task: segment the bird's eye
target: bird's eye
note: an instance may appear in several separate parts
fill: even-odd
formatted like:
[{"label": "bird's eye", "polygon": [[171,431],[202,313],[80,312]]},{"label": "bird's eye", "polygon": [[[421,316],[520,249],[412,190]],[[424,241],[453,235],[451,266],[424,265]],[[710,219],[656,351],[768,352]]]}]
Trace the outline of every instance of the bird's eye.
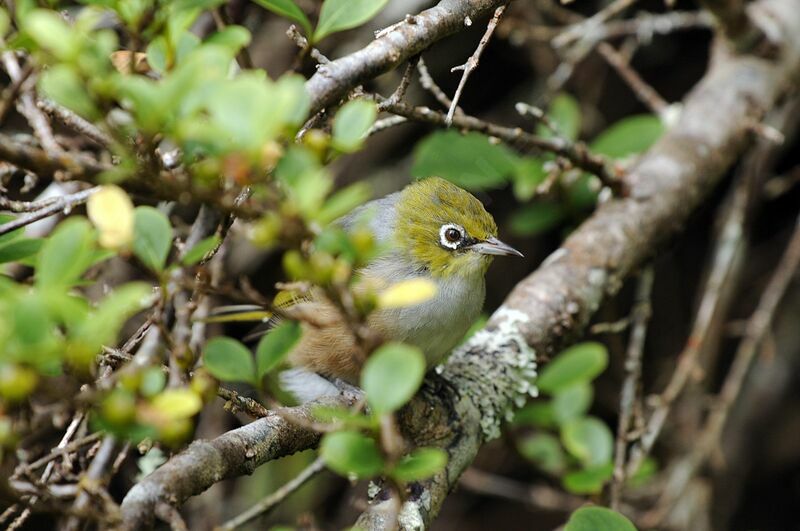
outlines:
[{"label": "bird's eye", "polygon": [[445,224],[440,229],[440,244],[446,248],[456,250],[464,240],[466,232],[463,228],[455,224]]}]

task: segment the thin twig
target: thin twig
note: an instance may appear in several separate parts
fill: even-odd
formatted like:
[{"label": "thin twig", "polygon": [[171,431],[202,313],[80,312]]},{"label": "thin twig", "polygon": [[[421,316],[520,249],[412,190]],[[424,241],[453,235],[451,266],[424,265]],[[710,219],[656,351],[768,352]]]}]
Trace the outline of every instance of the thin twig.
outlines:
[{"label": "thin twig", "polygon": [[77,206],[86,202],[95,192],[99,190],[99,187],[94,187],[75,193],[59,197],[54,201],[46,206],[25,216],[19,217],[0,226],[0,235],[6,234],[10,232],[60,212],[68,211]]},{"label": "thin twig", "polygon": [[0,123],[2,123],[7,113],[18,96],[24,84],[33,72],[33,68],[30,63],[25,65],[20,74],[5,88],[0,96]]},{"label": "thin twig", "polygon": [[[63,436],[56,448],[62,450],[66,448],[69,444],[70,439],[74,436],[84,419],[84,414],[80,412],[74,415]],[[34,496],[27,502],[27,506],[21,514],[12,522],[8,528],[10,530],[20,528],[31,514],[31,508],[38,502],[38,496]],[[39,482],[46,484],[54,468],[54,462],[51,460],[47,465],[40,478]],[[19,507],[16,503],[13,507]]]},{"label": "thin twig", "polygon": [[[420,75],[420,83],[424,89],[428,90],[435,98],[438,102],[442,104],[444,108],[448,109],[453,105],[451,100],[433,79],[423,58],[421,56],[417,64],[417,69]],[[456,114],[459,114],[463,112],[456,104]]]},{"label": "thin twig", "polygon": [[75,531],[81,526],[81,520],[78,515],[81,515],[88,509],[91,498],[90,493],[86,489],[87,484],[94,490],[95,486],[99,485],[109,463],[115,454],[115,450],[117,445],[116,440],[113,436],[107,435],[103,440],[97,453],[89,466],[85,475],[79,483],[83,488],[73,504],[73,516],[70,517],[62,528],[63,531]]},{"label": "thin twig", "polygon": [[324,460],[320,457],[314,461],[304,469],[294,478],[256,504],[245,511],[216,528],[216,531],[231,531],[260,516],[267,514],[290,495],[296,491],[317,474],[326,468]]},{"label": "thin twig", "polygon": [[[475,131],[499,138],[511,144],[553,153],[569,160],[574,166],[585,170],[597,176],[605,185],[610,187],[617,194],[624,195],[616,167],[603,157],[590,152],[586,145],[581,142],[573,142],[561,137],[553,138],[540,137],[526,132],[519,128],[510,128],[496,125],[468,115],[461,116],[455,115],[452,122],[458,128]],[[446,125],[446,114],[424,107],[414,107],[401,103],[386,106],[386,111],[417,121],[425,122],[443,126]]]},{"label": "thin twig", "polygon": [[386,118],[376,121],[368,131],[367,136],[371,136],[372,135],[400,124],[406,123],[408,121],[405,117],[401,116],[391,116]]},{"label": "thin twig", "polygon": [[626,59],[613,47],[607,43],[601,42],[597,49],[600,54],[615,70],[628,85],[640,101],[645,104],[648,108],[659,116],[663,118],[669,107],[669,103],[662,98],[653,87],[643,80],[639,74],[634,70]]},{"label": "thin twig", "polygon": [[577,496],[574,496],[544,484],[528,485],[509,478],[493,474],[471,467],[466,470],[458,481],[460,486],[476,493],[519,502],[531,507],[554,511],[570,512],[583,505],[584,500]]},{"label": "thin twig", "polygon": [[46,98],[38,99],[37,104],[39,108],[57,119],[72,130],[85,136],[101,146],[108,146],[113,143],[113,139],[93,124],[70,110]]},{"label": "thin twig", "polygon": [[488,24],[487,28],[476,49],[464,65],[451,68],[451,72],[463,70],[463,73],[446,116],[445,123],[448,127],[452,124],[454,114],[464,88],[468,79],[471,74],[478,66],[480,57],[489,41],[496,28],[500,18],[505,10],[508,2],[496,8],[494,13]]},{"label": "thin twig", "polygon": [[555,48],[562,48],[575,42],[576,41],[586,39],[587,35],[592,36],[607,21],[611,18],[617,15],[635,3],[638,0],[616,0],[590,17],[569,27],[551,41]]},{"label": "thin twig", "polygon": [[[63,148],[56,142],[50,125],[46,117],[36,105],[36,99],[33,88],[28,89],[22,86],[21,92],[17,100],[17,107],[19,111],[27,120],[44,149],[52,155],[59,155],[64,152]],[[21,68],[14,52],[8,51],[2,52],[2,61],[9,76],[14,82],[23,76],[23,72]]]},{"label": "thin twig", "polygon": [[793,234],[780,261],[762,294],[756,309],[748,321],[745,336],[739,344],[733,362],[714,406],[687,460],[678,468],[679,472],[672,477],[657,506],[656,512],[663,514],[669,508],[671,500],[675,500],[696,472],[718,445],[729,414],[741,390],[754,358],[770,328],[777,309],[786,291],[800,266],[800,217],[798,217]]},{"label": "thin twig", "polygon": [[619,510],[621,491],[626,478],[625,466],[628,443],[628,439],[637,391],[640,387],[641,369],[641,363],[646,337],[647,326],[651,313],[650,301],[654,277],[653,266],[648,266],[641,274],[638,282],[634,306],[632,313],[632,321],[633,325],[626,354],[625,369],[626,375],[621,392],[620,405],[620,412],[617,430],[615,449],[614,468],[610,489],[611,495],[611,509]]},{"label": "thin twig", "polygon": [[291,25],[285,34],[300,48],[303,50],[308,50],[309,55],[319,63],[323,65],[328,64],[331,62],[328,58],[317,49],[309,46],[308,40],[299,32],[295,25]]},{"label": "thin twig", "polygon": [[[416,64],[419,60],[419,56],[416,56],[409,60],[400,82],[397,88],[389,97],[386,101],[390,104],[400,103],[403,99],[412,79],[412,75]],[[380,106],[379,104],[379,110],[382,110]]]}]

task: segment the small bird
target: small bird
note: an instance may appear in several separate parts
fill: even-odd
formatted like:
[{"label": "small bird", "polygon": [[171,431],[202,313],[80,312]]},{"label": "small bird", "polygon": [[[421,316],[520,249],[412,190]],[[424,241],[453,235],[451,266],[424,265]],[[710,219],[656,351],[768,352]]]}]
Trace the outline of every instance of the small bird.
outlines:
[{"label": "small bird", "polygon": [[[457,345],[481,311],[485,296],[485,273],[495,255],[524,256],[520,252],[499,240],[495,220],[472,194],[441,178],[432,177],[412,183],[400,191],[362,205],[336,222],[347,232],[364,225],[372,232],[377,244],[386,250],[356,273],[367,284],[386,287],[399,282],[420,278],[432,281],[437,289],[433,297],[417,305],[398,308],[381,308],[370,313],[367,324],[386,340],[406,342],[422,349],[429,367],[436,365]],[[295,309],[314,317],[315,326],[303,323],[303,336],[287,357],[293,368],[281,374],[281,386],[303,402],[340,392],[327,378],[339,378],[357,384],[364,356],[338,312],[330,304],[313,299],[295,303]]]}]

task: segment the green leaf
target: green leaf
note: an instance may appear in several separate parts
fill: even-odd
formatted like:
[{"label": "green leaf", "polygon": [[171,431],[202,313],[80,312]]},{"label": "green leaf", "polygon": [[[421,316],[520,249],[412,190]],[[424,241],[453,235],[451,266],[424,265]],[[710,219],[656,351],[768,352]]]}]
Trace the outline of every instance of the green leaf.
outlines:
[{"label": "green leaf", "polygon": [[658,140],[664,131],[664,126],[658,117],[651,115],[637,115],[620,120],[605,130],[591,143],[590,148],[594,153],[618,159],[642,153]]},{"label": "green leaf", "polygon": [[384,460],[374,440],[355,431],[342,431],[333,433],[325,434],[320,446],[320,454],[330,468],[341,475],[363,478],[374,477],[382,472],[384,465]]},{"label": "green leaf", "polygon": [[571,516],[563,531],[637,531],[634,525],[624,516],[610,509],[602,507],[583,507],[576,510]]},{"label": "green leaf", "polygon": [[610,463],[607,464],[571,472],[563,477],[563,484],[565,489],[575,494],[585,495],[590,494],[598,494],[602,491],[605,484],[611,477],[613,472],[613,465]]},{"label": "green leaf", "polygon": [[447,453],[440,448],[420,448],[405,456],[398,462],[390,473],[396,480],[406,483],[426,479],[433,476],[444,469],[447,463],[448,459]]},{"label": "green leaf", "polygon": [[213,235],[200,241],[185,254],[181,261],[182,264],[187,265],[193,265],[198,262],[201,261],[206,254],[216,248],[220,241],[220,239],[217,235]]},{"label": "green leaf", "polygon": [[291,0],[253,0],[258,4],[267,9],[277,14],[298,22],[302,27],[306,35],[310,36],[312,33],[311,25],[308,19],[301,9]]},{"label": "green leaf", "polygon": [[411,171],[412,175],[419,178],[434,176],[439,176],[469,190],[479,190],[498,187],[504,183],[506,178],[515,172],[519,163],[519,157],[502,144],[494,144],[484,135],[473,132],[463,135],[456,131],[448,130],[433,133],[418,143],[414,152],[414,164]]},{"label": "green leaf", "polygon": [[36,270],[36,281],[39,286],[46,287],[68,287],[74,284],[90,265],[94,252],[95,234],[90,224],[85,218],[76,217],[67,219],[58,225],[52,234],[46,240],[39,253]]},{"label": "green leaf", "polygon": [[203,357],[205,367],[215,377],[224,381],[239,381],[253,383],[255,379],[255,365],[250,351],[238,341],[227,337],[215,337],[206,344]]},{"label": "green leaf", "polygon": [[519,409],[514,415],[513,424],[519,426],[524,426],[529,425],[544,428],[550,428],[556,426],[552,404],[549,402],[539,401],[535,401]]},{"label": "green leaf", "polygon": [[317,42],[330,34],[359,26],[374,17],[386,4],[389,0],[325,0],[321,10],[318,24],[314,33],[313,42]]},{"label": "green leaf", "polygon": [[613,449],[613,436],[607,425],[595,417],[581,417],[568,422],[561,428],[561,441],[570,453],[588,467],[604,465],[610,462]]},{"label": "green leaf", "polygon": [[583,381],[587,382],[592,380],[606,368],[608,361],[608,354],[604,345],[594,342],[584,342],[576,345],[558,354],[541,372],[537,380],[537,387],[544,393],[553,394],[574,384]]},{"label": "green leaf", "polygon": [[26,15],[23,20],[24,31],[40,46],[46,49],[61,59],[67,59],[77,51],[79,45],[77,33],[72,31],[62,18],[54,10],[36,9]]},{"label": "green leaf", "polygon": [[151,305],[153,300],[153,293],[150,285],[143,282],[131,282],[117,288],[99,303],[91,318],[84,322],[81,331],[85,338],[99,344],[110,344],[115,340],[119,330],[127,319],[136,313]]},{"label": "green leaf", "polygon": [[535,464],[545,471],[552,474],[560,474],[566,467],[567,460],[559,440],[554,435],[547,433],[537,433],[526,436],[524,436],[517,442],[517,447],[521,455]]},{"label": "green leaf", "polygon": [[514,233],[521,236],[532,236],[544,232],[553,228],[560,224],[565,218],[565,212],[560,204],[548,202],[536,202],[525,206],[512,214],[510,221],[511,228]]},{"label": "green leaf", "polygon": [[377,107],[374,102],[362,99],[356,99],[348,102],[336,113],[332,130],[332,140],[335,148],[344,152],[352,152],[357,150],[361,145],[366,137],[367,133],[377,117]]},{"label": "green leaf", "polygon": [[36,255],[42,247],[44,240],[40,239],[31,239],[25,238],[10,242],[4,245],[0,245],[0,263],[4,263],[18,261]]},{"label": "green leaf", "polygon": [[80,115],[90,119],[99,115],[97,109],[86,89],[86,84],[71,67],[63,64],[57,64],[43,71],[38,82],[39,89],[50,98],[56,102],[74,111]]},{"label": "green leaf", "polygon": [[169,221],[165,215],[153,207],[143,206],[135,208],[133,252],[146,266],[158,272],[163,269],[172,244],[173,231]]},{"label": "green leaf", "polygon": [[[570,95],[566,93],[559,93],[552,101],[548,109],[547,114],[549,118],[557,128],[560,134],[571,140],[576,140],[580,132],[581,122],[580,108],[577,101]],[[537,127],[537,135],[549,138],[554,136],[553,132],[542,124]]]},{"label": "green leaf", "polygon": [[554,416],[558,424],[562,425],[585,414],[591,404],[593,396],[593,390],[591,385],[585,381],[581,381],[562,389],[555,393],[552,402]]},{"label": "green leaf", "polygon": [[174,58],[167,39],[163,35],[155,38],[149,43],[146,49],[147,64],[156,72],[163,75],[172,66]]},{"label": "green leaf", "polygon": [[376,350],[365,363],[361,376],[361,386],[367,396],[367,400],[374,413],[378,414],[391,412],[399,408],[413,396],[421,384],[424,377],[426,366],[424,355],[418,348],[400,343],[387,343]]},{"label": "green leaf", "polygon": [[316,217],[319,222],[325,225],[346,214],[356,207],[367,202],[371,196],[371,189],[368,183],[362,182],[357,182],[338,191],[328,198],[319,212]]},{"label": "green leaf", "polygon": [[234,25],[228,26],[213,34],[204,42],[211,44],[228,47],[232,51],[237,53],[243,48],[249,44],[251,39],[251,34],[247,29],[241,26]]},{"label": "green leaf", "polygon": [[279,365],[292,348],[299,340],[302,332],[300,324],[295,321],[285,321],[278,325],[266,335],[262,337],[258,344],[256,351],[257,377],[259,381],[269,372]]}]

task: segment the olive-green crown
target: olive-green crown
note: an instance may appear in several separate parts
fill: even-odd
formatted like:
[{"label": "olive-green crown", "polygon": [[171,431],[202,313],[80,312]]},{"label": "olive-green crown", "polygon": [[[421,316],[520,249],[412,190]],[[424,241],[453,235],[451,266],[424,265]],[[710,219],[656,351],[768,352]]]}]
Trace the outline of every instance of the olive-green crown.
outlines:
[{"label": "olive-green crown", "polygon": [[395,237],[401,248],[409,251],[413,258],[429,268],[434,275],[467,274],[473,272],[477,266],[483,272],[489,264],[490,258],[461,250],[445,249],[440,244],[440,228],[446,224],[455,224],[463,227],[470,238],[480,241],[497,236],[497,227],[493,218],[485,209],[480,201],[467,191],[439,177],[430,177],[407,186],[402,192],[397,205],[397,215],[395,227]]}]

